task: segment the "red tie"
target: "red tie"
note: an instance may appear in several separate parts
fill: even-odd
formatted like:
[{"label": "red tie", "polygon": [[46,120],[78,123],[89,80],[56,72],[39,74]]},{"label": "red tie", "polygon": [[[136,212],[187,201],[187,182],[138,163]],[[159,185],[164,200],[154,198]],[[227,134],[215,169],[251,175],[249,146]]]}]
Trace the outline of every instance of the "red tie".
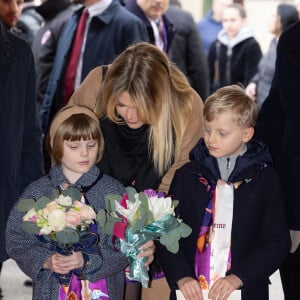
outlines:
[{"label": "red tie", "polygon": [[87,8],[82,14],[80,18],[76,32],[75,38],[73,44],[68,64],[66,70],[64,82],[64,104],[66,105],[68,102],[74,91],[75,79],[80,55],[84,36],[86,23],[89,14]]}]

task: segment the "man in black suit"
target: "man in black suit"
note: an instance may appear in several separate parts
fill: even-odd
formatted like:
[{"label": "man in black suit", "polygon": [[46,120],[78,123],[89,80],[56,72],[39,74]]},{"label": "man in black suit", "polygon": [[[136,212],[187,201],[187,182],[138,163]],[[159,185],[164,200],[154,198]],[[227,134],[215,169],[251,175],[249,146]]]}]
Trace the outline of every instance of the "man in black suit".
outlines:
[{"label": "man in black suit", "polygon": [[285,297],[285,300],[299,300],[299,294],[300,246],[300,194],[298,189],[299,183],[300,157],[300,136],[299,132],[300,124],[300,35],[300,21],[287,29],[280,37],[277,50],[277,58],[274,76],[270,92],[261,109],[256,129],[256,136],[269,145],[273,158],[275,166],[280,173],[282,179],[286,200],[287,215],[292,242],[292,246],[288,257],[280,269],[281,278]]},{"label": "man in black suit", "polygon": [[33,56],[30,48],[25,41],[8,31],[5,25],[0,22],[0,132],[0,140],[2,144],[0,148],[0,193],[1,197],[0,206],[0,269],[4,261],[8,258],[5,248],[5,231],[7,218],[11,209],[26,186],[33,181],[42,176],[42,155],[41,144],[42,134],[36,106],[35,76]]}]

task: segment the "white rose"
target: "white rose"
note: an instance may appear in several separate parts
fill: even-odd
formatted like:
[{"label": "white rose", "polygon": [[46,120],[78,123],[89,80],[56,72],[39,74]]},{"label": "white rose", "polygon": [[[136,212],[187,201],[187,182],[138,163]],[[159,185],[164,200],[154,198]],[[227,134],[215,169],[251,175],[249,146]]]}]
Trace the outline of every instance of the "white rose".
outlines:
[{"label": "white rose", "polygon": [[149,201],[148,202],[149,206],[149,210],[153,213],[154,219],[156,221],[161,219],[165,216],[170,214],[174,214],[174,208],[172,205],[172,201],[171,197],[161,198],[156,196],[154,197],[149,197]]},{"label": "white rose", "polygon": [[71,206],[72,204],[72,198],[69,196],[60,195],[56,200],[57,203],[63,206]]},{"label": "white rose", "polygon": [[50,226],[53,230],[54,231],[58,232],[63,230],[65,226],[65,212],[62,210],[54,210],[50,212],[48,216],[48,220],[49,228]]},{"label": "white rose", "polygon": [[44,227],[40,230],[39,234],[42,235],[49,235],[54,229],[51,227]]}]

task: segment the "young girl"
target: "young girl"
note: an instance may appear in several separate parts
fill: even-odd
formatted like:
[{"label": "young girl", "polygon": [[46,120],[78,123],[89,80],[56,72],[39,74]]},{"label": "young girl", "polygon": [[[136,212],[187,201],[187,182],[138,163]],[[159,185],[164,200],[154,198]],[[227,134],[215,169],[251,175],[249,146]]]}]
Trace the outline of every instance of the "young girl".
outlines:
[{"label": "young girl", "polygon": [[[33,281],[33,299],[66,299],[65,290],[53,272],[63,275],[73,270],[84,275],[84,283],[88,285],[88,289],[92,295],[93,299],[123,299],[124,279],[124,270],[128,262],[125,256],[114,248],[111,236],[100,234],[98,245],[99,251],[94,254],[83,255],[81,251],[77,251],[68,256],[62,255],[52,250],[51,244],[40,241],[35,235],[26,233],[21,227],[23,214],[14,207],[10,214],[7,225],[7,253],[17,262],[20,267]],[[56,115],[50,127],[49,138],[52,158],[54,165],[48,174],[28,186],[20,199],[29,198],[37,199],[43,196],[51,197],[55,192],[60,192],[67,187],[76,187],[82,192],[84,201],[93,207],[96,212],[105,207],[104,196],[110,193],[123,195],[124,191],[123,185],[116,180],[102,173],[99,168],[95,165],[102,153],[104,146],[102,134],[99,125],[98,117],[88,108],[81,106],[71,106],[63,109]],[[70,282],[70,286],[79,284],[82,291],[82,283],[78,277],[73,276]],[[148,256],[152,250],[147,250],[140,256]]]},{"label": "young girl", "polygon": [[192,151],[192,161],[176,171],[170,189],[170,194],[179,201],[176,213],[192,227],[193,231],[189,237],[180,241],[180,248],[177,254],[168,253],[163,247],[159,247],[157,253],[172,292],[171,299],[176,299],[175,290],[179,288],[187,300],[203,300],[202,289],[209,290],[209,299],[215,300],[220,299],[226,300],[235,289],[241,288],[241,300],[269,300],[268,290],[269,276],[277,269],[288,254],[290,243],[285,214],[284,199],[279,177],[271,165],[271,157],[266,145],[252,139],[257,112],[255,103],[249,98],[240,86],[228,86],[218,90],[207,99],[204,106],[205,131],[204,136]]},{"label": "young girl", "polygon": [[216,83],[220,87],[231,84],[237,84],[239,83],[245,86],[249,83],[251,79],[257,72],[257,66],[262,55],[260,47],[253,35],[253,30],[245,24],[246,20],[246,12],[244,7],[240,4],[235,3],[226,7],[223,12],[222,25],[223,23],[223,29],[219,32],[217,40],[212,44],[209,51],[208,58],[210,73],[211,91],[216,90]]}]

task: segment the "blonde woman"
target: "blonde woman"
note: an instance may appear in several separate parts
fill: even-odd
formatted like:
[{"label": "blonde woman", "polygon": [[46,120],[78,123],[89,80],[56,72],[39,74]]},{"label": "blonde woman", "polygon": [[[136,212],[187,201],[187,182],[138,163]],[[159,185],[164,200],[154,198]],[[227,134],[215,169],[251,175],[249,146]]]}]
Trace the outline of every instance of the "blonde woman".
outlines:
[{"label": "blonde woman", "polygon": [[[109,67],[103,81],[103,68],[99,67],[93,70],[71,98],[70,103],[84,104],[94,108],[100,120],[105,142],[105,149],[99,165],[103,172],[121,181],[125,186],[132,185],[139,191],[149,188],[157,189],[167,193],[175,170],[189,161],[189,152],[203,134],[202,101],[198,95],[190,86],[186,78],[175,65],[171,64],[163,52],[151,44],[142,42],[129,47],[113,61]],[[168,289],[162,299],[168,299]],[[162,281],[154,280],[154,285]],[[129,299],[134,299],[132,293]],[[151,292],[151,288],[146,291]]]}]

